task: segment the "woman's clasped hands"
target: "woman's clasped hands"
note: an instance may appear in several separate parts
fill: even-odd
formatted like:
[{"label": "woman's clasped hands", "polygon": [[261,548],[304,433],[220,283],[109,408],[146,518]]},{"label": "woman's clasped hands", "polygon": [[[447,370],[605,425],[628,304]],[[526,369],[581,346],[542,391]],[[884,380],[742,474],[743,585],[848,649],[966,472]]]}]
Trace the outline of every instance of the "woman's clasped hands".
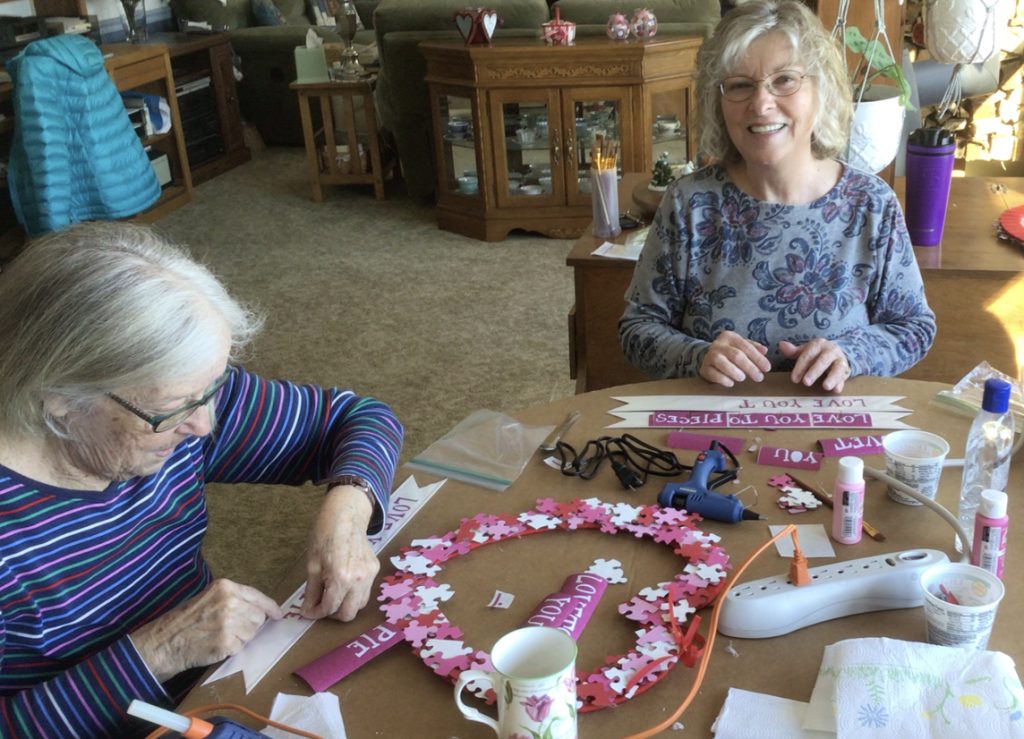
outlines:
[{"label": "woman's clasped hands", "polygon": [[[711,343],[700,366],[699,375],[708,382],[729,388],[748,380],[760,382],[771,369],[771,363],[767,356],[769,348],[758,342],[747,339],[732,331],[723,331]],[[850,366],[843,351],[834,342],[816,337],[805,344],[797,345],[787,341],[779,341],[779,351],[786,358],[795,362],[790,374],[792,382],[810,387],[822,379],[822,389],[839,394],[844,388],[846,379],[851,375]]]}]

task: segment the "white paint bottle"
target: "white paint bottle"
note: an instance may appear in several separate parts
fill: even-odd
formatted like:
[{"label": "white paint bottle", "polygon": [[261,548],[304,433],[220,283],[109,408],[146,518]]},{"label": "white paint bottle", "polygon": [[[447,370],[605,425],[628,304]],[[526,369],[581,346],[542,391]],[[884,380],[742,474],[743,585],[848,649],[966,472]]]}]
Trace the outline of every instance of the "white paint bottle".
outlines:
[{"label": "white paint bottle", "polygon": [[1005,492],[991,489],[982,491],[980,504],[975,519],[973,546],[970,560],[972,564],[986,569],[1002,579],[1004,567],[1008,529],[1008,518],[1007,513],[1008,497]]},{"label": "white paint bottle", "polygon": [[833,493],[833,513],[832,536],[837,542],[845,544],[855,544],[861,540],[862,533],[863,508],[865,485],[863,475],[863,460],[858,457],[844,456],[839,459],[837,476]]}]

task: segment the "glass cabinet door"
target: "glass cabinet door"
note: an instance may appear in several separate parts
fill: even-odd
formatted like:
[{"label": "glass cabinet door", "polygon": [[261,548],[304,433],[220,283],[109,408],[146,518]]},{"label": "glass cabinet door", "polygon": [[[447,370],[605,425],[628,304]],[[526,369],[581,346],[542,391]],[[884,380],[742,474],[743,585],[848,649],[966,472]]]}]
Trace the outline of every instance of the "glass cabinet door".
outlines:
[{"label": "glass cabinet door", "polygon": [[[624,169],[631,164],[633,127],[630,117],[630,90],[626,88],[599,88],[583,90],[568,89],[564,92],[563,111],[567,157],[565,162],[568,191],[567,201],[571,204],[585,204],[590,201],[591,185],[591,170],[597,166],[614,164],[619,178]],[[601,157],[604,161],[595,161],[595,157]]]},{"label": "glass cabinet door", "polygon": [[677,82],[673,87],[666,89],[652,89],[650,96],[651,106],[651,114],[649,135],[651,144],[648,150],[650,155],[646,168],[649,173],[655,161],[665,157],[677,177],[685,164],[694,158],[692,130],[690,119],[690,85],[680,87]]},{"label": "glass cabinet door", "polygon": [[436,101],[442,156],[441,178],[446,191],[456,193],[470,197],[480,197],[480,184],[478,175],[477,132],[478,127],[471,100],[468,96],[462,96],[451,94],[439,94]]},{"label": "glass cabinet door", "polygon": [[521,207],[539,205],[549,206],[563,202],[564,183],[555,163],[559,154],[557,106],[552,104],[556,97],[544,90],[499,90],[491,96],[491,125],[495,167],[496,192],[499,206]]}]

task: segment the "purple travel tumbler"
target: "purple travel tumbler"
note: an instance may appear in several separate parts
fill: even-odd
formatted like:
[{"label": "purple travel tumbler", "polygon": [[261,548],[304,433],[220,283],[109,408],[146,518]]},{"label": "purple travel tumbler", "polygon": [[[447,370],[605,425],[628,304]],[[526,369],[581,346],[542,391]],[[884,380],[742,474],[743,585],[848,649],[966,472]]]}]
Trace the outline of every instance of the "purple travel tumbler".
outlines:
[{"label": "purple travel tumbler", "polygon": [[952,134],[947,130],[937,127],[926,127],[914,130],[908,138],[906,165],[905,215],[911,241],[914,246],[935,246],[941,242],[953,169],[955,145]]}]

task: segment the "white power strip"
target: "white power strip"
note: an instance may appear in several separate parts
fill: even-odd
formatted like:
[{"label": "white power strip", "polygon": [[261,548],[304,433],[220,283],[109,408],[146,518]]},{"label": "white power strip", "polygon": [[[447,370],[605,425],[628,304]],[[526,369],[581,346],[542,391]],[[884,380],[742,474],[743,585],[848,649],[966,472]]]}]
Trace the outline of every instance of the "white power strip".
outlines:
[{"label": "white power strip", "polygon": [[722,607],[718,629],[724,635],[741,638],[766,638],[782,635],[824,621],[855,614],[873,611],[915,607],[923,604],[923,595],[919,581],[922,571],[931,565],[948,561],[948,557],[938,550],[918,549],[836,563],[810,569],[811,584],[797,587],[784,576],[770,577],[737,585],[730,590]]}]

